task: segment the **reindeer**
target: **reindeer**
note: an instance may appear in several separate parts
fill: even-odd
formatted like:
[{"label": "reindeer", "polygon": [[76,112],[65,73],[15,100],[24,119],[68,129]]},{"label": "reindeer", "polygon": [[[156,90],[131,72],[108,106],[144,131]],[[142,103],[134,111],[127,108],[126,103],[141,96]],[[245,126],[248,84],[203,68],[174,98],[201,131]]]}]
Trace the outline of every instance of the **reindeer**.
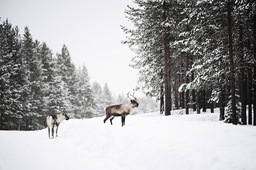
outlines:
[{"label": "reindeer", "polygon": [[66,113],[66,108],[64,107],[62,107],[60,108],[61,114],[55,115],[57,114],[48,115],[46,120],[48,128],[48,132],[49,138],[51,138],[50,135],[50,131],[52,131],[52,138],[54,138],[54,128],[56,125],[56,137],[58,137],[58,127],[60,123],[64,120],[69,120],[69,118]]},{"label": "reindeer", "polygon": [[[132,112],[134,108],[139,106],[139,105],[136,100],[137,100],[137,98],[133,96],[135,95],[130,95],[131,94],[127,93],[127,96],[131,103],[129,104],[122,104],[110,106],[106,108],[106,118],[104,120],[104,124],[110,117],[110,121],[111,125],[113,125],[112,121],[115,117],[116,116],[121,116],[121,122],[123,127],[125,124],[125,117]],[[134,97],[132,98],[130,98],[130,96]]]}]

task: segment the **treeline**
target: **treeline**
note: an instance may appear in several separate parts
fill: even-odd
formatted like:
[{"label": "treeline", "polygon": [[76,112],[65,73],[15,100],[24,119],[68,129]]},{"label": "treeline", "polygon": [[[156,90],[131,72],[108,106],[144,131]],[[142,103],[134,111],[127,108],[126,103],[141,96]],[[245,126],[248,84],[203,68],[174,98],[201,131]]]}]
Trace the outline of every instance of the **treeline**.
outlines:
[{"label": "treeline", "polygon": [[71,62],[71,58],[67,48],[64,44],[60,52],[54,56],[46,43],[42,43],[37,40],[33,40],[28,27],[26,27],[22,36],[19,33],[18,27],[13,27],[7,19],[0,24],[0,129],[19,129],[23,130],[40,129],[45,126],[45,118],[47,114],[60,113],[59,108],[65,106],[70,117],[75,118],[84,118],[93,116],[93,110],[95,107],[92,90],[90,86],[88,74],[86,66],[76,69],[74,64]]},{"label": "treeline", "polygon": [[157,96],[160,101],[161,107],[161,112],[165,112],[165,115],[170,115],[172,109],[181,108],[186,108],[186,113],[189,114],[189,108],[192,108],[199,113],[203,107],[203,111],[210,107],[213,112],[214,107],[220,107],[220,119],[235,124],[251,124],[256,125],[256,86],[255,82],[256,78],[256,16],[255,1],[251,0],[231,1],[233,0],[210,0],[206,1],[198,0],[151,0],[147,1],[141,0],[135,0],[136,7],[128,7],[125,12],[128,19],[134,24],[134,28],[130,28],[122,27],[127,36],[126,40],[123,43],[128,45],[136,54],[133,60],[133,67],[139,69],[140,76],[139,80],[141,85],[137,86],[150,95]]},{"label": "treeline", "polygon": [[[64,44],[60,53],[53,54],[47,44],[33,39],[29,29],[26,27],[23,35],[20,35],[18,27],[13,27],[10,22],[7,20],[0,23],[0,130],[30,130],[41,129],[45,127],[46,116],[53,113],[60,114],[60,107],[66,107],[67,113],[69,117],[78,119],[95,117],[96,116],[103,116],[105,113],[104,108],[110,105],[129,102],[125,94],[120,94],[116,97],[112,93],[106,83],[102,88],[98,82],[90,83],[90,80],[87,69],[84,65],[78,68],[72,63],[70,54],[67,47]],[[151,99],[142,98],[141,106],[147,106],[148,108],[139,110],[136,112],[154,111],[158,108]],[[149,107],[144,103],[153,103]]]}]

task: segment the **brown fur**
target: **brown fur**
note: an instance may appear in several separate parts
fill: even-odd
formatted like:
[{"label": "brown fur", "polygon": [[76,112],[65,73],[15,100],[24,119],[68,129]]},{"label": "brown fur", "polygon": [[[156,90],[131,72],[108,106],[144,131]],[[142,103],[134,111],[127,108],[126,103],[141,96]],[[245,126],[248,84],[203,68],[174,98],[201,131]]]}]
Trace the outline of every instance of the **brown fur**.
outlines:
[{"label": "brown fur", "polygon": [[126,125],[125,124],[125,118],[134,108],[139,106],[139,105],[135,100],[131,100],[131,103],[129,104],[123,104],[110,106],[106,108],[106,118],[104,120],[104,124],[110,117],[110,121],[111,125],[113,124],[112,121],[113,120],[115,116],[120,116],[122,117],[121,122],[122,122],[122,126]]}]

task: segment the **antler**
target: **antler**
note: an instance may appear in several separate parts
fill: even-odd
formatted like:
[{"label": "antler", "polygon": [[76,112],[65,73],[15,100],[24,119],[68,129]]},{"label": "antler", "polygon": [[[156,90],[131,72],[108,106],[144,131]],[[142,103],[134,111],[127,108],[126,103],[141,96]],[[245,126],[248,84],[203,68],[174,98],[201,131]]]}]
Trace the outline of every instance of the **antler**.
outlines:
[{"label": "antler", "polygon": [[131,99],[129,96],[129,91],[127,94],[127,98],[130,99]]},{"label": "antler", "polygon": [[[134,92],[133,95],[130,94],[130,92],[128,92],[127,95],[128,98],[132,100],[136,100],[138,99],[134,96]],[[132,97],[133,97],[134,98],[130,98]],[[128,96],[132,96],[130,97]]]}]

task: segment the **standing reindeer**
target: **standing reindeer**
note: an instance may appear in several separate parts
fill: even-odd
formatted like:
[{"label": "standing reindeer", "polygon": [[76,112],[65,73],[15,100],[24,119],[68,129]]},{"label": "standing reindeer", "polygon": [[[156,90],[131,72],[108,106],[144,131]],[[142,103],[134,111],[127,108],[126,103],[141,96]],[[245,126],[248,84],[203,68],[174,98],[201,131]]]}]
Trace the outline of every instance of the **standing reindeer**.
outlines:
[{"label": "standing reindeer", "polygon": [[58,127],[60,123],[64,120],[69,120],[69,118],[66,113],[66,108],[64,107],[62,107],[60,108],[61,114],[55,115],[57,114],[54,114],[48,115],[46,120],[48,128],[48,134],[49,138],[51,138],[50,135],[50,130],[52,133],[52,138],[54,138],[54,129],[56,126],[56,137],[58,137]]},{"label": "standing reindeer", "polygon": [[[121,116],[121,122],[123,127],[125,124],[125,117],[132,112],[134,108],[139,106],[139,105],[136,100],[138,99],[132,95],[131,96],[128,92],[127,96],[130,100],[131,103],[129,104],[122,104],[110,106],[106,108],[106,118],[104,119],[104,123],[106,122],[109,117],[110,119],[111,126],[113,124],[112,121],[115,117],[116,116]],[[129,97],[132,96],[133,98]]]}]

